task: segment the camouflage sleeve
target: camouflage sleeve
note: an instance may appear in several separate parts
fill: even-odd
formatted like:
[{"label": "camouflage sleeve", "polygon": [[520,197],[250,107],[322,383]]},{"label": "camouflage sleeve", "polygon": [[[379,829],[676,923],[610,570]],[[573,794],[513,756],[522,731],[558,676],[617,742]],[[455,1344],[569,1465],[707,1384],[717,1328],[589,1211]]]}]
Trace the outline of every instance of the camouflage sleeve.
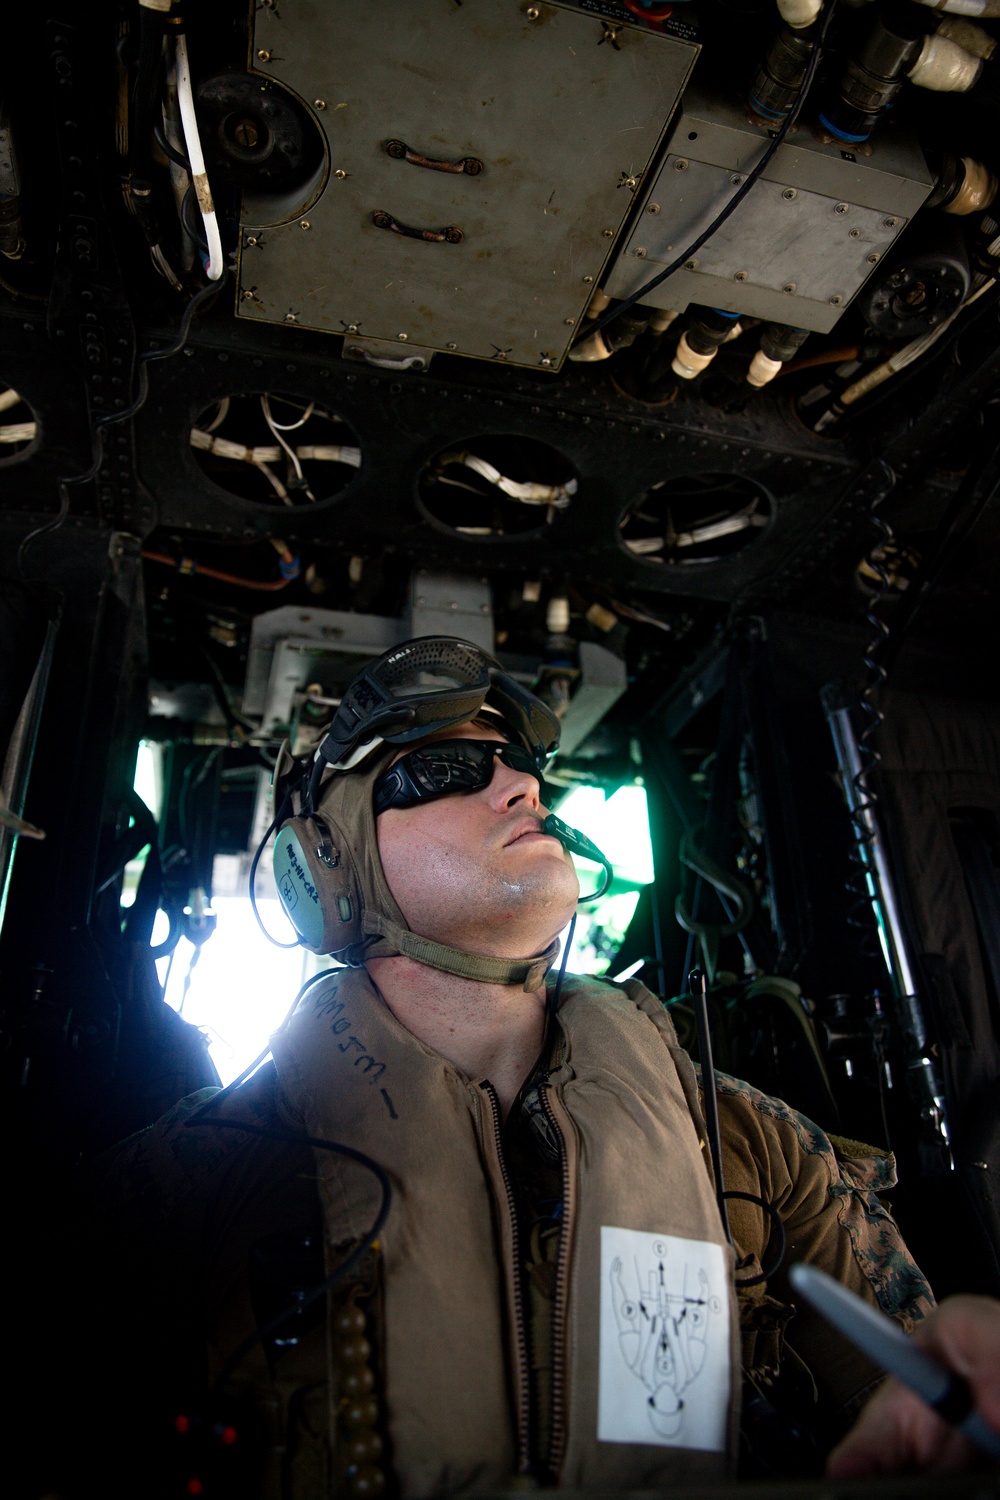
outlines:
[{"label": "camouflage sleeve", "polygon": [[[908,1331],[936,1305],[929,1284],[910,1254],[894,1220],[878,1194],[896,1185],[895,1159],[866,1145],[826,1135],[817,1125],[782,1102],[724,1074],[716,1074],[727,1188],[758,1194],[779,1211],[788,1241],[784,1262],[767,1283],[766,1292],[786,1305],[797,1302],[787,1282],[787,1269],[798,1260],[812,1263],[897,1320]],[[818,1315],[799,1305],[786,1333],[786,1341],[806,1363],[826,1395],[842,1408],[853,1407],[881,1373]],[[731,1223],[739,1251],[747,1257],[741,1276],[755,1274],[766,1260],[770,1228],[764,1212],[752,1203],[731,1202]]]}]

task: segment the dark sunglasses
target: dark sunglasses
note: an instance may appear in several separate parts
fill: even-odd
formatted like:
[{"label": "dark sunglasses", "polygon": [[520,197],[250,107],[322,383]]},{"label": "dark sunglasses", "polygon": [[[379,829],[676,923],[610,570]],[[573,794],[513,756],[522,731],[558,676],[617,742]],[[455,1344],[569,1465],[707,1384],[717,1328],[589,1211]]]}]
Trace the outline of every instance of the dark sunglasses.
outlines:
[{"label": "dark sunglasses", "polygon": [[532,776],[539,784],[542,803],[548,804],[548,794],[542,774],[534,757],[521,746],[502,741],[453,739],[434,743],[409,752],[389,768],[376,780],[374,788],[374,810],[377,815],[391,808],[405,808],[454,793],[478,791],[490,784],[496,759],[517,772]]}]

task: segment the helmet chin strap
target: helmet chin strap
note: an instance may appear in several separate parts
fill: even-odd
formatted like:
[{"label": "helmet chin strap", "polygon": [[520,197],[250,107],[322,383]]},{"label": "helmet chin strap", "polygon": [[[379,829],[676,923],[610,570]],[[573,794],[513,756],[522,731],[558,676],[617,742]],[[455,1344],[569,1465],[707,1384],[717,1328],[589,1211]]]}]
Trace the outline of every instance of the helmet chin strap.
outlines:
[{"label": "helmet chin strap", "polygon": [[560,951],[558,937],[539,956],[517,959],[505,959],[468,953],[400,929],[386,934],[402,954],[430,967],[478,982],[508,986],[520,983],[527,994],[539,990]]},{"label": "helmet chin strap", "polygon": [[[401,954],[430,967],[481,983],[505,985],[522,984],[525,992],[533,992],[540,988],[559,953],[559,939],[555,938],[541,955],[518,959],[504,959],[465,952],[420,936],[394,922],[382,920],[381,933]],[[553,815],[549,815],[543,825],[544,832],[557,838],[567,850],[604,866],[604,879],[598,891],[582,899],[588,901],[596,899],[606,890],[613,876],[613,867],[599,849],[585,836]],[[563,973],[569,946],[569,940],[563,955]]]}]

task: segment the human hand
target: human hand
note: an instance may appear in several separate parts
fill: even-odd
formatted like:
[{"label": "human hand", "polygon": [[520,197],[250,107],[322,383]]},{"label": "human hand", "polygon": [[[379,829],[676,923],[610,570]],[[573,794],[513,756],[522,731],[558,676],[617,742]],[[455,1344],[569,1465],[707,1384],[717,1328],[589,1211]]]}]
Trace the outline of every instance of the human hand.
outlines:
[{"label": "human hand", "polygon": [[[913,1470],[945,1470],[966,1467],[983,1458],[981,1450],[897,1379],[890,1378],[863,1410],[853,1428],[828,1458],[828,1476],[839,1479]],[[934,1313],[917,1325],[912,1336],[918,1345],[969,1383],[978,1413],[991,1428],[1000,1434],[1000,1300],[963,1294],[946,1299]]]}]

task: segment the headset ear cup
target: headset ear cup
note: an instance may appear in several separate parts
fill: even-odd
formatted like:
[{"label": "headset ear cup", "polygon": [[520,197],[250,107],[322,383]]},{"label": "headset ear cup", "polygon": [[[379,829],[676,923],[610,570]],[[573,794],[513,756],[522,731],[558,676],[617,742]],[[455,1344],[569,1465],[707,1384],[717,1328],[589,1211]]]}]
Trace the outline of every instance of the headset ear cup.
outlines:
[{"label": "headset ear cup", "polygon": [[352,859],[345,840],[337,836],[328,821],[318,817],[293,817],[283,824],[275,840],[273,866],[278,897],[303,946],[316,954],[336,954],[349,948],[359,940],[361,932],[360,892]]}]

